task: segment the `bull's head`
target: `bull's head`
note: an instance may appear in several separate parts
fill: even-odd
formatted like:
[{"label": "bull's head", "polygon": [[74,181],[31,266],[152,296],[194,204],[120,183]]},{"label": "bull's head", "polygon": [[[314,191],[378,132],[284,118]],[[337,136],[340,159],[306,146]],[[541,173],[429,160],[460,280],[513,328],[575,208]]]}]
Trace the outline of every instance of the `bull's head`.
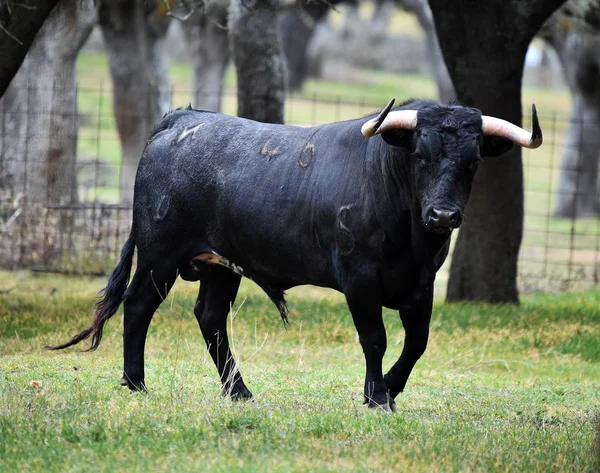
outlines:
[{"label": "bull's head", "polygon": [[495,117],[482,116],[479,110],[455,105],[443,106],[430,102],[416,110],[391,110],[394,98],[379,115],[363,124],[361,131],[367,138],[381,133],[383,138],[390,145],[403,148],[416,161],[414,178],[415,192],[421,206],[424,225],[434,232],[447,233],[460,226],[476,169],[482,158],[498,156],[506,152],[515,144],[532,149],[542,145],[542,133],[534,105],[532,111],[532,133],[506,121]]}]

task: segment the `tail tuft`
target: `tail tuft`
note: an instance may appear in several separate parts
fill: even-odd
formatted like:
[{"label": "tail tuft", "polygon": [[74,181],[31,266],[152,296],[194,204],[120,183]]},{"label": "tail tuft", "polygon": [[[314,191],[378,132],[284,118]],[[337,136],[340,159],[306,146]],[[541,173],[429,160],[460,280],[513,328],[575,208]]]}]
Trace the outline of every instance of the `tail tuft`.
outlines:
[{"label": "tail tuft", "polygon": [[121,252],[119,263],[110,276],[107,285],[99,294],[102,298],[95,305],[95,314],[92,325],[73,337],[71,340],[61,345],[45,347],[50,350],[58,350],[66,348],[76,344],[92,336],[90,347],[86,351],[92,351],[98,348],[102,338],[103,328],[108,319],[114,315],[122,302],[129,280],[135,247],[134,238],[130,235]]}]

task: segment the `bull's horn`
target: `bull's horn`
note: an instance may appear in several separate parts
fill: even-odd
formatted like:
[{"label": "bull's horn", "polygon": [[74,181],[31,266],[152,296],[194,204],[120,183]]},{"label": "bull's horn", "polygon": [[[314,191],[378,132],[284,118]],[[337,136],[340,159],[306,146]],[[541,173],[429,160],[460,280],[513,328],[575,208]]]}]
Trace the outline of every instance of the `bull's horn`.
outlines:
[{"label": "bull's horn", "polygon": [[[417,110],[397,110],[384,114],[393,102],[390,102],[386,108],[381,112],[379,116],[366,122],[362,127],[361,131],[365,136],[370,137],[392,129],[397,129],[414,130],[417,123]],[[383,119],[379,117],[383,115]]]},{"label": "bull's horn", "polygon": [[361,131],[363,135],[367,137],[371,137],[375,135],[377,131],[387,116],[393,106],[395,102],[395,98],[392,98],[386,106],[378,115],[378,116],[368,121],[361,127]]},{"label": "bull's horn", "polygon": [[483,134],[502,137],[506,138],[523,147],[533,149],[540,147],[543,142],[543,137],[541,128],[539,122],[535,105],[532,105],[532,131],[531,133],[524,129],[515,125],[512,123],[495,117],[487,116],[482,116],[482,126]]}]

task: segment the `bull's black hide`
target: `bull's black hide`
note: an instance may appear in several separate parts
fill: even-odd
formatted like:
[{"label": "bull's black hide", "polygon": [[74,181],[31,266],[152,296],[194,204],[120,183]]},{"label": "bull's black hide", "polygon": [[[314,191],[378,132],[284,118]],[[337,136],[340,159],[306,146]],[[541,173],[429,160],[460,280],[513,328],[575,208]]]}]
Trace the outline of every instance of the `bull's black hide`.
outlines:
[{"label": "bull's black hide", "polygon": [[[202,281],[194,312],[221,378],[224,392],[236,398],[252,397],[231,357],[225,322],[243,275],[254,280],[276,304],[283,319],[287,320],[284,291],[296,285],[310,284],[340,290],[346,297],[366,359],[365,401],[372,407],[393,410],[395,397],[403,390],[413,366],[427,347],[435,275],[447,256],[451,230],[459,226],[480,159],[501,154],[511,147],[513,142],[502,137],[483,135],[481,113],[475,109],[420,100],[407,102],[398,109],[416,110],[416,124],[398,128],[386,119],[387,109],[373,127],[374,131],[383,121],[382,134],[367,139],[360,129],[370,117],[308,128],[259,123],[226,115],[188,109],[177,110],[164,117],[151,134],[140,162],[136,178],[132,229],[118,265],[109,280],[92,325],[60,348],[67,347],[92,335],[92,349],[99,345],[104,324],[124,300],[124,380],[131,389],[144,389],[144,345],[151,318],[177,278]],[[398,361],[384,377],[381,360],[386,349],[386,336],[382,318],[382,306],[399,310],[406,333],[403,351]],[[136,272],[127,285],[135,247],[138,253]]]}]

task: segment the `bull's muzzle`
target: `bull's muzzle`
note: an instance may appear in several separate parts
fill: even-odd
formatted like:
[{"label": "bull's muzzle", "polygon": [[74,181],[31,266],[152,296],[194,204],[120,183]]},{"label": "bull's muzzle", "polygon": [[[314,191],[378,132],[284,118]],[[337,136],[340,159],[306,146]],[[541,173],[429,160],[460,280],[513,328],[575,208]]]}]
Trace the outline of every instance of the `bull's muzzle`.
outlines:
[{"label": "bull's muzzle", "polygon": [[462,222],[462,217],[460,211],[446,210],[432,208],[429,213],[426,223],[427,227],[433,230],[451,230],[459,227]]}]

